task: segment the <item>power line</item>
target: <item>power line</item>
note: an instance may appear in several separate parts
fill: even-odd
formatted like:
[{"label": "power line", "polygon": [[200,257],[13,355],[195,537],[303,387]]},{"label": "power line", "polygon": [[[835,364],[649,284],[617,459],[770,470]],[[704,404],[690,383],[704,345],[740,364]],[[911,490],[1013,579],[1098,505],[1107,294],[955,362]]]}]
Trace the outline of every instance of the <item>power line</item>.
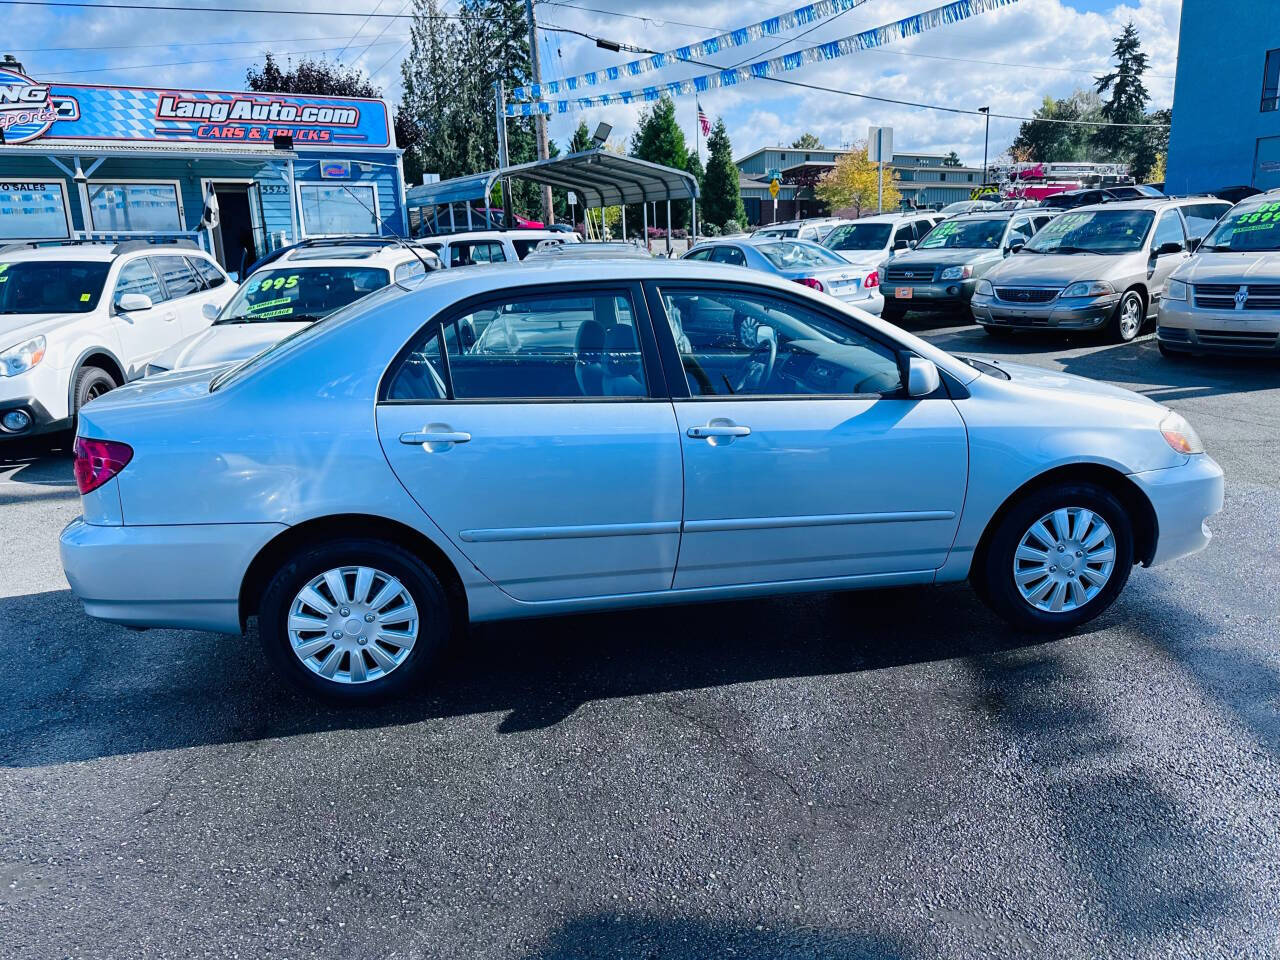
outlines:
[{"label": "power line", "polygon": [[[255,45],[263,43],[262,37],[252,39],[228,39],[201,41],[176,41],[165,43],[152,43],[32,48],[4,48],[11,53],[45,53],[157,48],[162,49],[210,46]],[[273,40],[272,44],[282,44],[308,42],[346,41],[355,37],[339,36],[320,36]]]},{"label": "power line", "polygon": [[[123,65],[75,70],[42,72],[42,76],[52,77],[62,77],[130,70],[155,69],[196,64],[211,64],[249,61],[258,59],[259,54],[253,54],[241,57],[229,57],[201,60],[190,60],[162,63]],[[284,51],[287,55],[304,55],[320,53],[330,53],[340,49],[335,47],[327,47],[304,50]],[[398,40],[385,41],[382,45],[389,45],[399,42]]]},{"label": "power line", "polygon": [[344,45],[335,58],[340,60],[342,55],[349,47],[352,41],[361,34],[369,22],[373,14],[377,12],[382,6],[385,0],[379,0],[374,9],[365,19],[357,30],[354,36]]},{"label": "power line", "polygon": [[[205,6],[190,6],[156,3],[137,4],[113,2],[88,2],[84,0],[0,0],[0,6],[30,6],[55,9],[64,8],[164,11],[191,13],[219,13],[343,17],[357,17],[366,15],[361,11],[251,7]],[[452,14],[438,14],[439,19],[462,20],[490,20],[496,22],[506,22],[505,18]],[[415,14],[395,13],[367,13],[370,19],[412,19]]]}]

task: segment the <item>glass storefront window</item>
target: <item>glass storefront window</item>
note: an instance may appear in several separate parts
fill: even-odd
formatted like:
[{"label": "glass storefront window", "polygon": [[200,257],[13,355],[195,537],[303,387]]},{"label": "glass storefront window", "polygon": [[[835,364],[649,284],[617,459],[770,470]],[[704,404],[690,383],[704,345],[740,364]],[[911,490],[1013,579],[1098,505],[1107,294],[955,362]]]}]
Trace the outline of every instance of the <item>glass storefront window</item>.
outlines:
[{"label": "glass storefront window", "polygon": [[65,185],[59,181],[43,182],[15,181],[0,181],[0,242],[34,240],[66,240],[71,234]]},{"label": "glass storefront window", "polygon": [[162,182],[134,183],[102,183],[90,182],[88,186],[92,227],[96,232],[176,232],[184,230],[177,184]]},{"label": "glass storefront window", "polygon": [[303,229],[305,236],[379,235],[375,189],[371,184],[303,184],[298,187]]}]

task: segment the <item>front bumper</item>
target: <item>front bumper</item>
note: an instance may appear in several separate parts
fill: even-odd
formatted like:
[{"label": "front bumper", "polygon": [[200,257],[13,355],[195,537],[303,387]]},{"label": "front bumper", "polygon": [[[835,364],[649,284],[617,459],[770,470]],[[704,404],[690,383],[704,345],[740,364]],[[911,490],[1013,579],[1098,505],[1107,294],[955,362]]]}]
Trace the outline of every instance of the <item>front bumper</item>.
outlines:
[{"label": "front bumper", "polygon": [[131,626],[188,628],[240,634],[239,595],[245,572],[261,548],[287,527],[282,524],[201,524],[158,526],[98,526],[77,518],[65,526],[59,541],[60,556],[68,582],[90,616]]},{"label": "front bumper", "polygon": [[1280,316],[1272,312],[1232,311],[1217,311],[1196,308],[1186,301],[1161,301],[1157,329],[1157,339],[1165,349],[1198,354],[1250,355],[1271,356],[1280,355]]},{"label": "front bumper", "polygon": [[1156,565],[1198,552],[1207,546],[1212,536],[1205,521],[1222,510],[1224,494],[1224,476],[1221,467],[1205,453],[1187,457],[1187,462],[1180,466],[1133,474],[1129,478],[1138,485],[1153,506],[1157,522],[1157,546],[1151,565]]},{"label": "front bumper", "polygon": [[[28,437],[57,430],[70,424],[70,418],[55,418],[40,401],[33,397],[11,397],[0,401],[0,440],[21,437]],[[16,432],[6,429],[2,422],[4,415],[15,410],[25,412],[30,419],[30,425],[21,431]]]},{"label": "front bumper", "polygon": [[[885,305],[904,310],[933,311],[959,309],[967,305],[973,296],[978,281],[975,277],[963,280],[905,284],[900,282],[885,282],[881,284]],[[912,292],[910,297],[897,297],[898,287],[909,287]]]},{"label": "front bumper", "polygon": [[985,326],[1016,328],[1096,329],[1105,325],[1113,315],[1120,298],[1116,295],[1098,298],[1086,298],[1056,299],[1043,304],[1010,303],[988,295],[975,295],[970,305],[975,321]]}]

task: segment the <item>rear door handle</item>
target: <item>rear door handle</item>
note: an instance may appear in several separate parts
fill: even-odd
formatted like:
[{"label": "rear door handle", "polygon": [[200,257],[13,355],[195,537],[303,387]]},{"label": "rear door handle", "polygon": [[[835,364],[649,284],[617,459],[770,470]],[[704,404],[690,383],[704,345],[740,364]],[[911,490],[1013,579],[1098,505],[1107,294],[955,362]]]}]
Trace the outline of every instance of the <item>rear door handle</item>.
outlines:
[{"label": "rear door handle", "polygon": [[420,431],[405,432],[400,435],[399,440],[402,444],[411,445],[421,445],[429,452],[437,452],[447,449],[456,444],[471,442],[472,437],[470,433],[452,430],[448,424],[429,424]]}]

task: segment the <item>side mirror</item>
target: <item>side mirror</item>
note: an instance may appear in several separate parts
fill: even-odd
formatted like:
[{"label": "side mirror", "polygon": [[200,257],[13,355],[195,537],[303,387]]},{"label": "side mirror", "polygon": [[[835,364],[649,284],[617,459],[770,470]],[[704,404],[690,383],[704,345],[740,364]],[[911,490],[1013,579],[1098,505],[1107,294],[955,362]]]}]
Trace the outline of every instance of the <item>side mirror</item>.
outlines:
[{"label": "side mirror", "polygon": [[144,311],[152,309],[154,305],[150,297],[144,294],[134,293],[125,293],[118,297],[116,303],[117,308],[120,312],[127,313]]},{"label": "side mirror", "polygon": [[1026,240],[1019,239],[1011,242],[1006,249],[1008,253],[1015,254],[1025,247]]},{"label": "side mirror", "polygon": [[1183,252],[1185,246],[1178,242],[1171,241],[1163,244],[1154,251],[1154,256],[1158,257],[1171,254]]},{"label": "side mirror", "polygon": [[205,319],[212,321],[216,319],[220,311],[220,307],[216,304],[212,303],[205,303],[202,307],[202,314]]},{"label": "side mirror", "polygon": [[941,384],[940,375],[937,367],[932,361],[918,356],[910,356],[908,360],[907,396],[914,398],[927,396],[935,392]]},{"label": "side mirror", "polygon": [[776,333],[773,327],[766,325],[760,325],[756,331],[756,341],[758,346],[767,343],[771,343],[776,345],[777,341]]},{"label": "side mirror", "polygon": [[893,247],[893,251],[907,250],[911,248],[912,242],[904,238],[895,241]]}]

